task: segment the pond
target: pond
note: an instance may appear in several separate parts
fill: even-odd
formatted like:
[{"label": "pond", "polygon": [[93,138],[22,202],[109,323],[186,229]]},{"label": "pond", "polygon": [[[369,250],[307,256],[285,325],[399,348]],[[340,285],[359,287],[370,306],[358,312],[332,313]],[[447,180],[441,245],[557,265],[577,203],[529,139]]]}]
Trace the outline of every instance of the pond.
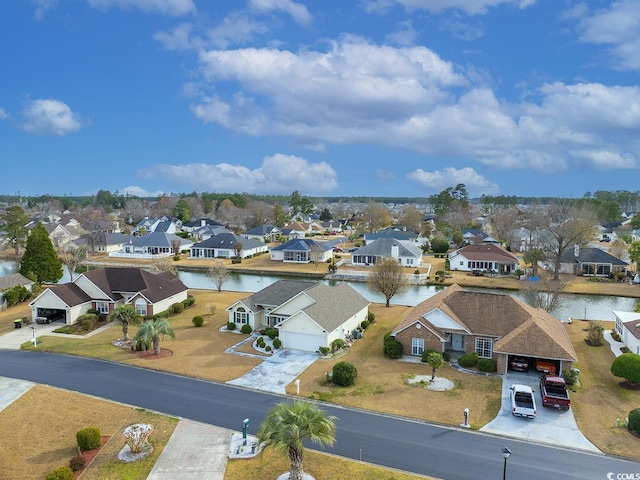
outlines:
[{"label": "pond", "polygon": [[[595,295],[563,294],[560,307],[552,314],[563,321],[570,318],[605,320],[615,320],[613,310],[626,311],[633,311],[637,302],[635,298]],[[223,290],[252,293],[256,292],[275,282],[280,279],[290,277],[231,273],[228,280],[223,285]],[[424,286],[412,285],[391,299],[391,304],[414,306],[438,292],[444,287],[437,286]],[[198,289],[216,289],[215,285],[205,272],[185,271],[179,271],[178,276],[187,287]],[[369,290],[366,283],[349,281],[350,285],[371,302],[378,303],[384,303],[384,296],[373,293]],[[16,265],[12,262],[0,262],[0,277],[17,271]],[[522,294],[517,291],[512,291],[489,289],[474,289],[490,293],[506,293],[524,301]],[[65,266],[63,278],[58,283],[65,283],[70,281],[70,277]],[[336,280],[320,280],[327,284],[335,284]],[[300,280],[299,276],[290,278]]]}]

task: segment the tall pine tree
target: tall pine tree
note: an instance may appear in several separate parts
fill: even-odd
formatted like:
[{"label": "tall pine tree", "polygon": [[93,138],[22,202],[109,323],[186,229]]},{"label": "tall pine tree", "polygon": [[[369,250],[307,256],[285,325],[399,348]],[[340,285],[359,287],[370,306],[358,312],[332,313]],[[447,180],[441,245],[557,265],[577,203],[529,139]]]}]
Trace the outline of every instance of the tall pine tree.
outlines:
[{"label": "tall pine tree", "polygon": [[38,223],[32,231],[27,240],[24,254],[21,260],[19,272],[25,276],[40,283],[57,283],[63,275],[63,271],[62,264],[55,250],[46,230],[42,224]]}]

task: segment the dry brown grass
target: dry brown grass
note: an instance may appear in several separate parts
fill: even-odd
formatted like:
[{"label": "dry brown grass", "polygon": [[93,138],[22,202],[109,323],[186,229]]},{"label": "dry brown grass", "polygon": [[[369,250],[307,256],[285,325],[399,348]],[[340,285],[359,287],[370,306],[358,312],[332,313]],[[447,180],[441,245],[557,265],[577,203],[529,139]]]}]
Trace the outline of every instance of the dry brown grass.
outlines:
[{"label": "dry brown grass", "polygon": [[[42,385],[36,385],[16,401],[0,412],[0,430],[3,434],[3,440],[0,444],[0,477],[9,480],[20,480],[30,478],[44,478],[52,469],[67,465],[70,458],[77,453],[76,431],[88,426],[98,427],[103,435],[112,436],[82,477],[84,479],[145,479],[174,430],[178,420],[119,404]],[[125,426],[140,422],[150,423],[155,427],[150,439],[155,451],[152,455],[134,467],[126,477],[119,473],[114,476],[105,471],[103,465],[116,461],[118,452],[125,444],[121,432]]]},{"label": "dry brown grass", "polygon": [[[304,472],[313,475],[316,479],[347,480],[357,479],[378,480],[415,480],[429,478],[424,476],[392,470],[360,462],[347,460],[343,458],[317,452],[306,450],[304,458]],[[225,472],[225,480],[276,480],[281,474],[289,471],[290,465],[286,454],[267,450],[261,455],[249,460],[231,460],[227,462],[227,468]]]},{"label": "dry brown grass", "polygon": [[[371,311],[376,314],[376,322],[367,329],[363,338],[356,341],[347,354],[328,360],[318,360],[300,376],[300,395],[369,410],[416,418],[444,424],[457,425],[463,421],[463,410],[470,407],[470,420],[473,428],[479,428],[494,418],[499,411],[501,394],[501,379],[461,373],[447,365],[438,370],[438,376],[447,378],[455,383],[455,388],[446,392],[436,392],[408,384],[406,380],[411,375],[431,375],[431,369],[425,364],[408,363],[384,357],[382,350],[382,339],[384,334],[392,330],[407,312],[410,307],[392,306],[388,308],[377,304],[371,306]],[[356,385],[347,388],[328,385],[325,380],[325,374],[330,371],[335,363],[343,360],[354,364],[359,372]],[[286,393],[295,394],[295,386],[289,385]]]},{"label": "dry brown grass", "polygon": [[[176,342],[169,339],[161,340],[161,347],[173,351],[173,356],[155,359],[151,357],[140,358],[133,352],[115,347],[111,343],[123,335],[120,326],[114,326],[101,333],[85,339],[76,339],[48,336],[40,337],[38,349],[120,362],[147,368],[216,381],[225,382],[241,376],[259,363],[259,359],[237,356],[231,362],[229,355],[224,353],[226,349],[244,339],[248,335],[219,332],[219,328],[227,323],[228,315],[224,308],[248,294],[231,292],[215,292],[206,290],[189,290],[196,299],[194,306],[169,319],[176,336]],[[195,328],[191,319],[197,314],[205,317],[204,327]],[[135,335],[136,327],[130,327],[130,336]],[[211,306],[215,307],[216,314],[210,315]],[[30,344],[24,348],[33,349]]]},{"label": "dry brown grass", "polygon": [[[603,452],[633,458],[640,461],[640,438],[632,435],[623,427],[616,427],[616,419],[620,419],[623,426],[625,418],[632,409],[640,406],[640,391],[624,389],[621,385],[622,378],[614,377],[610,372],[610,366],[615,357],[606,343],[599,347],[590,347],[584,340],[588,323],[578,321],[566,326],[580,362],[574,365],[580,370],[581,388],[571,394],[573,411],[579,427],[585,436]],[[608,329],[614,328],[615,322],[599,322]]]}]

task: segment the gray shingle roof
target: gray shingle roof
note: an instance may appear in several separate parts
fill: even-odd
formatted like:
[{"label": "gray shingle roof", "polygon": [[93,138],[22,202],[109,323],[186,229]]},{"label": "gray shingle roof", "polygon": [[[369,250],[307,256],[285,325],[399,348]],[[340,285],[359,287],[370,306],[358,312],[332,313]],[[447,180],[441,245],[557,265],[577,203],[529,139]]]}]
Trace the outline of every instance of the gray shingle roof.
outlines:
[{"label": "gray shingle roof", "polygon": [[303,291],[315,286],[318,282],[307,281],[283,280],[279,280],[256,293],[242,300],[242,302],[250,308],[254,313],[267,306],[274,307],[278,306]]},{"label": "gray shingle roof", "polygon": [[323,328],[328,332],[333,331],[354,315],[371,303],[347,283],[340,283],[334,286],[330,286],[320,283],[304,292],[316,302],[303,310]]},{"label": "gray shingle roof", "polygon": [[380,257],[385,256],[391,256],[392,248],[396,244],[399,248],[399,257],[421,257],[423,252],[418,246],[393,238],[380,238],[352,253],[355,255],[364,255]]},{"label": "gray shingle roof", "polygon": [[247,250],[265,245],[264,243],[258,240],[252,239],[244,239],[232,233],[224,232],[226,233],[220,233],[203,241],[193,245],[192,248],[229,249],[234,249],[237,244],[241,242],[243,250]]},{"label": "gray shingle roof", "polygon": [[574,248],[567,249],[561,254],[561,263],[597,263],[610,264],[618,266],[625,266],[629,264],[598,248],[585,247],[581,247],[578,252],[578,256],[576,258]]},{"label": "gray shingle roof", "polygon": [[33,281],[23,275],[19,273],[13,273],[8,275],[0,277],[0,292],[7,290],[19,285],[24,286],[30,285],[34,283]]}]

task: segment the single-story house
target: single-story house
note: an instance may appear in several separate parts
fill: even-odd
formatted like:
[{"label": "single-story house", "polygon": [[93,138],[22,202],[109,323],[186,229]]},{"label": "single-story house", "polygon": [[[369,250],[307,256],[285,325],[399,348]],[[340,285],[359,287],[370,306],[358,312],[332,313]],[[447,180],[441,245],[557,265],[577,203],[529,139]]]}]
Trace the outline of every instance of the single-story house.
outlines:
[{"label": "single-story house", "polygon": [[231,258],[235,257],[239,254],[240,258],[246,258],[261,253],[267,253],[268,247],[264,242],[253,239],[244,239],[239,236],[232,233],[221,233],[193,245],[189,248],[190,254],[189,258]]},{"label": "single-story house", "polygon": [[182,222],[177,219],[173,219],[167,216],[161,216],[163,217],[153,218],[146,217],[137,224],[134,230],[134,235],[145,235],[153,232],[173,234],[182,228]]},{"label": "single-story house", "polygon": [[329,286],[321,283],[306,281],[280,280],[250,296],[236,302],[227,308],[229,320],[239,326],[247,324],[254,329],[269,327],[278,329],[283,348],[315,352],[322,347],[329,347],[335,339],[349,340],[362,321],[367,319],[370,302],[361,295],[347,283],[340,283],[334,286]]},{"label": "single-story house", "polygon": [[282,235],[289,239],[294,239],[303,238],[312,231],[309,224],[297,221],[286,224],[281,230],[281,235]]},{"label": "single-story house", "polygon": [[406,355],[420,356],[426,350],[431,349],[440,352],[478,353],[479,358],[490,358],[496,362],[498,373],[507,373],[512,357],[526,357],[531,367],[535,358],[555,362],[558,373],[568,370],[577,359],[575,352],[564,326],[560,321],[544,310],[534,308],[508,295],[467,291],[455,284],[431,297],[414,307],[390,334],[402,344]]},{"label": "single-story house", "polygon": [[174,243],[179,244],[179,251],[189,250],[193,243],[192,241],[180,237],[175,234],[160,232],[153,232],[146,235],[140,236],[132,236],[128,243],[124,244],[121,250],[117,252],[110,252],[108,256],[113,257],[150,258],[174,255]]},{"label": "single-story house", "polygon": [[636,312],[614,311],[613,312],[616,318],[616,325],[615,329],[625,346],[633,353],[640,354],[640,313]]},{"label": "single-story house", "polygon": [[188,289],[178,278],[169,272],[155,274],[139,268],[130,267],[122,268],[109,267],[101,269],[91,270],[80,275],[72,282],[55,285],[47,288],[30,303],[33,317],[51,315],[65,319],[65,324],[72,324],[90,309],[94,309],[105,315],[111,314],[116,306],[123,304],[132,304],[141,316],[149,317],[166,310],[173,304],[185,300],[188,295]]},{"label": "single-story house", "polygon": [[380,258],[392,258],[398,261],[402,265],[406,267],[418,267],[422,266],[422,261],[423,251],[414,243],[407,241],[398,240],[394,238],[384,237],[376,240],[358,249],[352,253],[351,260],[351,264],[355,266],[363,266],[374,265]]},{"label": "single-story house", "polygon": [[275,226],[270,224],[263,224],[248,230],[241,234],[242,238],[258,240],[267,243],[276,241],[277,237],[281,233],[279,229]]},{"label": "single-story house", "polygon": [[462,232],[465,244],[469,245],[472,244],[499,244],[499,241],[485,232],[479,229],[475,228],[470,228],[462,230]]},{"label": "single-story house", "polygon": [[209,218],[201,218],[193,220],[187,222],[182,223],[182,230],[186,232],[191,233],[199,229],[207,226],[218,227],[225,227],[221,223]]},{"label": "single-story house", "polygon": [[588,276],[603,276],[607,277],[612,274],[619,273],[625,273],[628,263],[598,248],[584,247],[580,247],[577,245],[572,248],[566,249],[562,254],[560,260],[560,273],[564,273]]},{"label": "single-story house", "polygon": [[120,233],[108,233],[101,231],[97,231],[92,233],[88,233],[72,243],[75,248],[86,247],[89,252],[96,253],[108,253],[122,251],[127,244],[135,239],[133,236]]},{"label": "single-story house", "polygon": [[477,245],[469,245],[454,251],[449,255],[450,267],[451,270],[465,271],[472,271],[477,270],[495,272],[502,274],[509,274],[515,272],[519,267],[519,261],[517,257],[510,252],[494,244],[481,244]]},{"label": "single-story house", "polygon": [[332,258],[333,254],[332,249],[335,243],[321,242],[311,239],[300,238],[302,239],[293,239],[270,249],[271,260],[276,261],[280,261],[292,263],[322,263]]},{"label": "single-story house", "polygon": [[13,273],[0,277],[0,306],[4,303],[3,294],[4,291],[9,290],[15,287],[20,286],[24,287],[31,292],[34,282],[20,273]]}]

